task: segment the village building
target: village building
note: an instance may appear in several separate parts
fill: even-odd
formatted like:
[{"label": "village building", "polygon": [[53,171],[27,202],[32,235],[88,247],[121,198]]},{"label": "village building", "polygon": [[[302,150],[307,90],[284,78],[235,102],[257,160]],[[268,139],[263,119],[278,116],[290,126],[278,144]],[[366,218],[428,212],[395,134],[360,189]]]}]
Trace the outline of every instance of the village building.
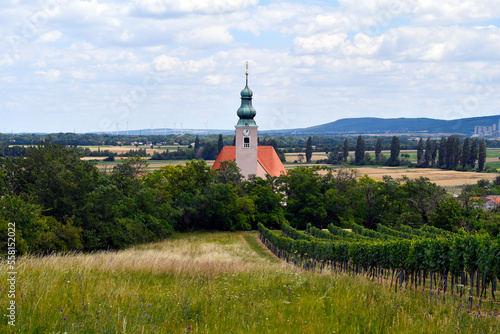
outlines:
[{"label": "village building", "polygon": [[256,115],[256,111],[252,104],[253,91],[248,87],[248,67],[247,65],[246,80],[246,86],[241,92],[241,105],[237,111],[237,115],[239,119],[235,127],[235,146],[225,146],[219,154],[211,169],[219,169],[222,161],[235,161],[240,170],[242,175],[247,179],[252,175],[264,178],[268,176],[279,176],[286,173],[286,169],[272,146],[258,146],[258,127],[254,119]]},{"label": "village building", "polygon": [[480,207],[487,211],[489,211],[495,209],[500,206],[500,196],[492,195],[488,195],[490,196],[480,197],[470,197],[469,201],[470,200],[478,202],[482,201],[482,204],[475,204],[474,206],[475,208]]}]

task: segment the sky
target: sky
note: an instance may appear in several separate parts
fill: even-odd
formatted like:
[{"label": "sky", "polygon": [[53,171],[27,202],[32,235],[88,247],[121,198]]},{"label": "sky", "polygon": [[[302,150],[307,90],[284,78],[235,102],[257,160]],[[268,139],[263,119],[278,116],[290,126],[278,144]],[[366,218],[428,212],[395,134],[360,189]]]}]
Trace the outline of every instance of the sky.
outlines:
[{"label": "sky", "polygon": [[500,0],[341,0],[335,1],[186,0],[3,0],[0,15],[0,133],[39,132],[105,132],[155,128],[198,129],[232,129],[237,122],[236,112],[240,104],[240,91],[245,87],[245,63],[249,65],[249,86],[254,92],[253,104],[257,112],[256,121],[260,130],[302,128],[354,117],[423,117],[450,119],[500,114]]}]

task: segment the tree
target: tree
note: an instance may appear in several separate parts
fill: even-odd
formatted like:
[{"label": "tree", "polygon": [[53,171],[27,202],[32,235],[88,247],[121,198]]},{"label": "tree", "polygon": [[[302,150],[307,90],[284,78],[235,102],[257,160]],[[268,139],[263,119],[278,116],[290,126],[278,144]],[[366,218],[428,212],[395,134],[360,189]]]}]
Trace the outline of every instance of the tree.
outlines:
[{"label": "tree", "polygon": [[478,157],[478,139],[476,138],[474,138],[471,145],[471,148],[469,160],[469,164],[471,168],[475,168],[476,161]]},{"label": "tree", "polygon": [[377,162],[380,160],[380,156],[382,149],[382,144],[380,136],[377,140],[375,147],[375,158]]},{"label": "tree", "polygon": [[433,144],[430,138],[428,138],[426,142],[426,147],[424,157],[424,167],[429,167],[427,166],[431,165],[431,158],[433,150]]},{"label": "tree", "polygon": [[442,136],[440,141],[439,150],[438,164],[440,168],[444,168],[446,166],[447,156],[446,158],[447,148],[447,141],[446,137]]},{"label": "tree", "polygon": [[470,153],[469,138],[467,137],[464,141],[462,149],[461,161],[461,165],[463,169],[466,169],[466,167],[468,164],[470,160]]},{"label": "tree", "polygon": [[454,141],[453,148],[453,157],[452,166],[455,170],[459,164],[461,154],[460,145],[460,141],[459,137],[456,137]]},{"label": "tree", "polygon": [[438,141],[434,140],[433,139],[432,144],[431,162],[431,166],[434,166],[435,162],[436,162],[437,150],[438,147],[437,142]]},{"label": "tree", "polygon": [[304,160],[305,159],[304,154],[300,153],[299,155],[298,153],[298,159],[299,163],[302,163]]},{"label": "tree", "polygon": [[424,149],[423,140],[421,137],[420,139],[417,146],[417,166],[422,167],[424,164]]},{"label": "tree", "polygon": [[200,154],[199,154],[202,159],[207,160],[213,160],[217,159],[218,152],[217,151],[217,147],[214,143],[210,142],[205,142],[203,149]]},{"label": "tree", "polygon": [[221,152],[224,147],[223,139],[222,134],[219,134],[218,141],[218,155]]},{"label": "tree", "polygon": [[363,159],[365,155],[365,148],[364,141],[361,136],[360,134],[357,139],[355,150],[355,164],[358,165]]},{"label": "tree", "polygon": [[348,140],[346,137],[343,144],[343,158],[344,162],[347,162],[347,160],[349,153],[349,145]]},{"label": "tree", "polygon": [[313,150],[312,145],[312,139],[310,135],[309,137],[306,145],[305,154],[306,162],[310,162],[311,160]]},{"label": "tree", "polygon": [[195,159],[198,159],[200,156],[200,145],[199,138],[200,137],[196,136],[194,147],[194,151]]},{"label": "tree", "polygon": [[453,158],[454,149],[453,151],[455,141],[453,137],[448,137],[446,143],[446,167],[447,169],[451,169],[453,165],[454,156]]},{"label": "tree", "polygon": [[391,150],[390,157],[388,164],[391,166],[395,166],[399,165],[399,164],[400,144],[397,136],[393,136],[390,150]]},{"label": "tree", "polygon": [[478,172],[482,172],[483,171],[486,160],[486,144],[484,139],[481,139],[478,155]]}]

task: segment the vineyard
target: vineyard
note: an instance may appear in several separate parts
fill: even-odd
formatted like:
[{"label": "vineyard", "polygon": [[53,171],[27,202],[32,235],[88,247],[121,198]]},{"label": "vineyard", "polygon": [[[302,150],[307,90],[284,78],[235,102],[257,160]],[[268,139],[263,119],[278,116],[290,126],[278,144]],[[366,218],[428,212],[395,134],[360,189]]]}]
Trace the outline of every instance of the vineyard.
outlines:
[{"label": "vineyard", "polygon": [[327,231],[318,229],[308,224],[306,231],[299,231],[286,224],[282,224],[281,231],[271,231],[259,223],[259,236],[265,246],[281,259],[306,269],[317,270],[329,270],[367,276],[378,282],[389,282],[396,289],[422,289],[432,295],[449,293],[464,296],[471,305],[475,296],[480,302],[487,299],[494,303],[497,281],[500,277],[500,240],[491,238],[488,234],[469,234],[464,231],[454,233],[428,226],[416,229],[403,225],[396,230],[379,224],[376,232],[354,224],[351,232],[330,224]]}]

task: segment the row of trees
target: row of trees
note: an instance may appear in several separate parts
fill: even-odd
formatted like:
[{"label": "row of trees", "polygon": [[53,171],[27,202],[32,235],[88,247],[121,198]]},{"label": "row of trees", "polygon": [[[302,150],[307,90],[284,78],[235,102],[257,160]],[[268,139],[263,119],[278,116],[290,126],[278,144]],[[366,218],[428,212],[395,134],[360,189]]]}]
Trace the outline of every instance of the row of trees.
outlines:
[{"label": "row of trees", "polygon": [[[430,167],[459,170],[471,170],[475,168],[477,163],[477,170],[480,172],[484,170],[486,159],[486,143],[483,138],[478,144],[478,139],[474,138],[471,142],[467,136],[461,144],[460,137],[442,137],[438,145],[436,140],[427,139],[424,146],[424,141],[422,138],[418,141],[417,148],[417,159],[416,166],[423,168]],[[366,152],[365,146],[365,142],[362,136],[358,136],[354,152],[354,158],[350,161],[355,165],[365,165],[372,164],[393,166],[408,165],[412,165],[407,154],[401,155],[402,159],[400,159],[400,144],[398,136],[393,136],[390,147],[390,155],[387,159],[382,153],[382,139],[378,138],[374,148],[375,152],[375,160],[373,160],[370,154]],[[342,162],[348,162],[349,154],[349,143],[346,137],[343,144],[342,151],[339,147],[335,152],[330,152],[328,161],[320,161],[334,164]]]},{"label": "row of trees", "polygon": [[[135,243],[148,242],[165,238],[174,230],[242,230],[255,229],[258,222],[275,229],[284,221],[289,221],[291,225],[303,229],[308,222],[318,227],[324,227],[333,222],[347,227],[355,223],[374,229],[380,224],[391,226],[401,224],[417,227],[427,224],[447,229],[465,228],[471,230],[486,230],[493,235],[498,235],[500,216],[495,212],[485,212],[477,205],[469,205],[468,198],[478,193],[474,188],[463,194],[465,205],[458,202],[442,189],[424,178],[414,180],[385,177],[383,181],[377,181],[366,176],[357,179],[354,170],[343,168],[335,170],[324,167],[292,169],[287,175],[265,179],[255,178],[244,181],[234,162],[224,162],[220,170],[214,171],[203,161],[192,161],[183,166],[167,166],[144,174],[145,161],[138,157],[128,159],[108,173],[100,172],[91,162],[81,160],[77,151],[49,142],[30,150],[27,157],[0,159],[0,234],[6,238],[8,222],[16,222],[19,250],[38,252],[81,249],[88,251],[99,249],[119,249]],[[496,185],[482,185],[495,190]]]}]

